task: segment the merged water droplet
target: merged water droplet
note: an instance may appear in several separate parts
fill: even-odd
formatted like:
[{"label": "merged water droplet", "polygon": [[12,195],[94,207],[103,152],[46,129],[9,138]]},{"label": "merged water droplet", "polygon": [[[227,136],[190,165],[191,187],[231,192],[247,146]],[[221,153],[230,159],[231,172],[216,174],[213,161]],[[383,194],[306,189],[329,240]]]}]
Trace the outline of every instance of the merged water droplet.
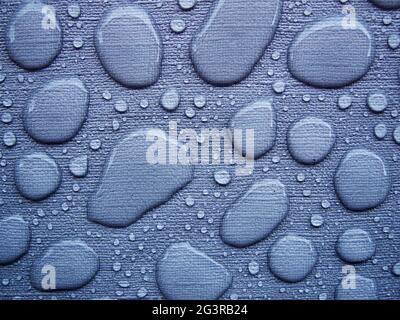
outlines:
[{"label": "merged water droplet", "polygon": [[254,0],[250,3],[239,0],[219,1],[214,5],[204,26],[192,41],[191,54],[193,63],[198,73],[204,80],[213,84],[222,86],[231,85],[241,81],[247,77],[261,57],[274,36],[277,25],[280,18],[282,4],[280,0]]},{"label": "merged water droplet", "polygon": [[30,239],[30,233],[29,224],[20,217],[18,216],[11,216],[0,220],[0,265],[9,264],[14,262],[26,253],[29,247]]},{"label": "merged water droplet", "polygon": [[357,263],[365,261],[371,258],[375,252],[375,244],[371,237],[369,233],[361,229],[348,229],[339,237],[336,248],[338,254],[341,259],[350,263]]},{"label": "merged water droplet", "polygon": [[349,283],[348,285],[339,284],[336,290],[335,295],[336,300],[377,300],[378,298],[376,290],[376,286],[374,280],[358,275],[354,275],[350,281],[354,281],[354,284]]},{"label": "merged water droplet", "polygon": [[350,84],[362,78],[368,71],[373,61],[375,53],[375,49],[373,37],[361,22],[354,18],[354,21],[348,21],[348,17],[338,16],[323,19],[308,26],[300,33],[296,37],[290,46],[288,60],[290,72],[299,80],[315,87],[330,88],[339,88]]},{"label": "merged water droplet", "polygon": [[63,143],[73,138],[79,131],[86,119],[89,101],[89,94],[83,82],[77,78],[66,78],[58,80],[52,80],[37,91],[29,101],[24,109],[23,119],[25,129],[32,138],[42,143]]},{"label": "merged water droplet", "polygon": [[284,220],[289,208],[289,203],[285,187],[279,180],[271,179],[266,179],[257,182],[247,191],[245,195],[237,200],[234,205],[228,209],[223,218],[220,232],[222,240],[228,244],[237,247],[247,247],[264,239]]},{"label": "merged water droplet", "polygon": [[381,8],[389,10],[395,9],[399,9],[400,7],[400,0],[368,0]]},{"label": "merged water droplet", "polygon": [[334,179],[335,189],[338,196],[343,205],[347,208],[354,211],[361,211],[371,209],[379,205],[384,202],[390,190],[391,185],[388,171],[384,162],[377,154],[365,149],[355,149],[348,152],[343,158],[336,171]]},{"label": "merged water droplet", "polygon": [[41,152],[34,152],[36,153],[27,154],[20,157],[17,161],[15,169],[15,180],[16,186],[21,195],[28,199],[36,201],[42,200],[48,197],[52,194],[59,188],[61,181],[61,172],[55,160],[45,153]]},{"label": "merged water droplet", "polygon": [[206,300],[218,298],[231,286],[232,278],[228,271],[220,264],[201,252],[192,247],[189,243],[185,242],[170,245],[165,252],[161,260],[157,262],[156,275],[157,283],[162,293],[167,299],[178,300]]},{"label": "merged water droplet", "polygon": [[307,117],[299,121],[292,125],[288,133],[288,149],[295,160],[303,164],[313,165],[323,161],[331,151],[334,145],[336,138],[334,131],[330,124],[318,118],[312,117]]},{"label": "merged water droplet", "polygon": [[21,67],[25,69],[32,70],[40,69],[49,66],[61,51],[62,43],[62,31],[58,21],[54,7],[43,3],[38,0],[31,0],[20,7],[10,22],[9,22],[6,39],[8,52],[11,59]]},{"label": "merged water droplet", "polygon": [[232,119],[230,123],[230,127],[234,135],[234,130],[243,130],[236,138],[233,134],[232,138],[235,149],[244,156],[251,157],[252,155],[248,154],[250,150],[247,150],[248,144],[241,138],[244,136],[248,137],[245,130],[254,130],[254,158],[256,159],[262,156],[274,147],[276,136],[276,114],[273,107],[273,100],[270,98],[266,98],[257,100],[240,110]]},{"label": "merged water droplet", "polygon": [[155,83],[158,79],[161,72],[162,52],[162,43],[155,25],[150,16],[145,10],[137,6],[130,5],[116,8],[109,11],[102,17],[95,35],[95,44],[97,53],[103,66],[112,78],[123,85],[130,88],[140,88],[149,86]]},{"label": "merged water droplet", "polygon": [[[126,227],[140,218],[145,212],[154,208],[169,200],[174,194],[189,183],[193,177],[193,166],[180,164],[171,160],[173,155],[173,150],[177,148],[176,142],[157,131],[155,135],[160,139],[156,140],[146,140],[146,136],[152,137],[149,131],[141,130],[133,133],[124,138],[113,150],[107,164],[97,192],[89,201],[88,212],[88,219],[112,227]],[[159,162],[152,165],[152,156]],[[163,156],[165,156],[163,165]]]},{"label": "merged water droplet", "polygon": [[[78,240],[69,240],[59,242],[53,245],[44,253],[42,257],[38,258],[34,263],[31,270],[31,284],[38,290],[44,291],[49,290],[70,290],[77,289],[87,284],[93,279],[99,268],[99,259],[95,251],[82,241]],[[54,282],[55,288],[51,287],[52,281],[51,276],[55,276]]]},{"label": "merged water droplet", "polygon": [[282,280],[288,282],[299,282],[306,278],[307,276],[312,270],[316,264],[318,255],[311,241],[302,237],[292,235],[288,235],[281,238],[274,243],[271,248],[268,255],[269,261],[269,267],[273,275]]}]

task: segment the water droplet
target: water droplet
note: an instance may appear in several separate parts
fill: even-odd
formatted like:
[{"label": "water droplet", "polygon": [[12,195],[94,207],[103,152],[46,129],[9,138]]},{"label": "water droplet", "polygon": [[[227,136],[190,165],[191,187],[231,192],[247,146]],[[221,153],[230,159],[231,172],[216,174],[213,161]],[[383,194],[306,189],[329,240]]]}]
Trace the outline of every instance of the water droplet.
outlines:
[{"label": "water droplet", "polygon": [[386,96],[382,93],[374,93],[368,95],[368,99],[367,103],[370,110],[377,113],[383,112],[387,107],[388,106],[388,102]]},{"label": "water droplet", "polygon": [[27,3],[20,7],[11,21],[8,27],[6,41],[7,39],[7,47],[10,58],[22,68],[30,70],[35,70],[44,68],[50,65],[60,52],[62,45],[62,31],[58,21],[54,7],[48,5],[36,0]]},{"label": "water droplet", "polygon": [[194,8],[197,2],[197,0],[178,0],[178,3],[181,9],[184,10],[190,10]]},{"label": "water droplet", "polygon": [[79,240],[73,240],[71,241],[62,241],[55,244],[48,248],[44,255],[36,260],[33,265],[31,271],[31,281],[33,286],[37,289],[42,291],[47,289],[42,287],[42,280],[44,276],[42,271],[45,266],[52,266],[55,271],[55,282],[56,288],[52,290],[71,290],[80,288],[90,282],[97,272],[99,268],[99,259],[97,254],[88,246],[83,242]]},{"label": "water droplet", "polygon": [[324,19],[313,23],[305,28],[301,33],[299,33],[289,48],[289,67],[291,74],[299,80],[315,87],[330,88],[339,88],[352,83],[364,76],[368,71],[373,61],[375,52],[374,42],[372,36],[359,20],[354,20],[354,26],[347,26],[348,21],[342,16],[338,16]]},{"label": "water droplet", "polygon": [[81,9],[79,3],[70,3],[67,9],[69,16],[75,19],[79,17],[81,13]]},{"label": "water droplet", "polygon": [[225,170],[219,170],[214,173],[214,179],[219,185],[223,185],[224,186],[229,184],[231,180],[231,178],[229,172]]},{"label": "water droplet", "polygon": [[[256,159],[262,156],[274,147],[276,136],[276,115],[273,106],[273,101],[269,98],[265,98],[263,99],[257,100],[245,107],[235,114],[231,121],[230,126],[232,130],[242,130],[242,134],[246,134],[246,130],[254,130],[254,156]],[[243,142],[240,135],[240,139],[236,139],[233,136],[233,143],[236,150],[244,156],[250,157],[253,155],[247,154],[250,150],[245,150],[246,145],[243,146]]]},{"label": "water droplet", "polygon": [[381,123],[379,124],[377,124],[374,128],[374,133],[376,137],[376,138],[380,139],[384,139],[387,134],[387,129],[385,124]]},{"label": "water droplet", "polygon": [[137,6],[129,5],[110,10],[101,20],[96,33],[95,40],[96,50],[101,62],[103,66],[113,79],[125,86],[131,88],[140,88],[149,86],[153,84],[158,80],[161,71],[162,51],[162,44],[157,29],[150,16],[145,10]]},{"label": "water droplet", "polygon": [[23,156],[18,159],[15,169],[15,180],[17,189],[25,198],[36,201],[42,200],[48,197],[52,194],[59,188],[61,181],[61,172],[56,162],[49,156],[45,153],[39,152],[28,154]]},{"label": "water droplet", "polygon": [[375,244],[371,238],[369,233],[361,229],[348,229],[339,237],[336,248],[338,254],[341,259],[347,262],[352,263],[357,263],[365,261],[371,258],[375,252]]},{"label": "water droplet", "polygon": [[265,179],[256,183],[247,191],[245,195],[238,199],[233,206],[228,209],[223,218],[220,232],[222,240],[226,243],[236,247],[246,247],[256,243],[266,238],[281,222],[285,217],[288,211],[289,204],[285,186],[278,180],[269,179]]},{"label": "water droplet", "polygon": [[12,131],[6,131],[4,134],[3,138],[3,142],[5,146],[9,147],[13,147],[17,143],[17,139],[15,135]]},{"label": "water droplet", "polygon": [[336,172],[334,180],[335,188],[337,194],[343,205],[347,208],[354,211],[361,211],[371,209],[379,205],[385,201],[390,189],[390,178],[384,162],[377,154],[365,149],[355,149],[348,152],[343,158]]},{"label": "water droplet", "polygon": [[173,32],[178,33],[182,33],[186,28],[186,24],[184,20],[180,19],[173,19],[170,23],[170,27]]},{"label": "water droplet", "polygon": [[338,101],[338,105],[341,110],[345,110],[349,108],[352,104],[352,96],[350,95],[345,95],[347,94],[339,96]]},{"label": "water droplet", "polygon": [[282,237],[274,243],[271,248],[268,256],[269,258],[269,266],[272,273],[278,278],[287,282],[299,282],[306,278],[308,274],[312,271],[317,260],[317,254],[311,241],[302,237],[291,235]]},{"label": "water droplet", "polygon": [[377,300],[378,298],[376,291],[376,286],[374,280],[358,275],[355,275],[354,279],[355,283],[354,284],[354,288],[349,288],[345,287],[341,284],[337,287],[335,295],[336,300]]},{"label": "water droplet", "polygon": [[30,235],[29,224],[20,217],[18,216],[11,216],[0,220],[0,265],[10,264],[14,262],[26,253],[29,247],[30,239]]},{"label": "water droplet", "polygon": [[318,214],[313,214],[311,217],[311,225],[314,227],[318,228],[322,226],[324,222],[324,219],[322,215]]},{"label": "water droplet", "polygon": [[193,62],[196,70],[204,80],[213,84],[225,86],[234,84],[241,81],[247,77],[261,57],[274,36],[276,28],[280,18],[282,3],[280,0],[253,0],[250,4],[241,0],[232,0],[230,1],[216,1],[214,6],[204,26],[192,41],[191,53]]},{"label": "water droplet", "polygon": [[396,143],[400,145],[400,126],[397,126],[394,131],[393,134],[393,138]]},{"label": "water droplet", "polygon": [[160,103],[163,108],[168,111],[173,111],[177,109],[179,105],[180,101],[180,96],[178,90],[174,88],[170,88],[163,93],[160,100]]},{"label": "water droplet", "polygon": [[257,275],[259,272],[259,264],[255,261],[251,261],[248,265],[248,269],[250,274],[253,275]]},{"label": "water droplet", "polygon": [[369,0],[369,1],[378,6],[384,9],[388,9],[388,10],[392,9],[396,9],[400,8],[400,0]]},{"label": "water droplet", "polygon": [[42,143],[63,143],[73,138],[79,131],[86,119],[89,101],[89,94],[83,82],[77,78],[68,78],[64,79],[51,81],[37,91],[24,108],[23,120],[25,129],[32,138]]},{"label": "water droplet", "polygon": [[180,300],[206,300],[219,298],[229,287],[232,281],[232,277],[224,267],[201,252],[192,247],[189,243],[177,243],[168,247],[160,261],[158,261],[156,269],[156,277],[158,285],[162,293],[167,299]]},{"label": "water droplet", "polygon": [[335,134],[330,124],[318,118],[312,117],[307,117],[295,123],[290,129],[288,135],[288,147],[291,154],[295,160],[303,164],[314,165],[324,160],[332,150],[336,139]]},{"label": "water droplet", "polygon": [[125,113],[128,109],[128,104],[123,100],[117,100],[117,102],[116,102],[114,107],[117,112],[121,113]]},{"label": "water droplet", "polygon": [[88,159],[87,155],[81,155],[83,156],[79,156],[72,159],[71,160],[69,164],[69,168],[72,174],[76,177],[84,177],[87,175],[88,169]]},{"label": "water droplet", "polygon": [[[193,167],[189,165],[171,164],[163,165],[161,158],[159,164],[150,164],[148,158],[149,154],[155,147],[166,148],[177,148],[176,142],[157,132],[158,142],[152,144],[145,136],[154,136],[145,131],[136,131],[123,139],[112,151],[99,187],[96,193],[90,200],[88,208],[88,219],[111,227],[126,227],[140,218],[145,212],[154,208],[169,200],[176,192],[188,184],[193,179]],[[116,201],[121,205],[115,206]],[[164,155],[169,156],[168,151]]]}]

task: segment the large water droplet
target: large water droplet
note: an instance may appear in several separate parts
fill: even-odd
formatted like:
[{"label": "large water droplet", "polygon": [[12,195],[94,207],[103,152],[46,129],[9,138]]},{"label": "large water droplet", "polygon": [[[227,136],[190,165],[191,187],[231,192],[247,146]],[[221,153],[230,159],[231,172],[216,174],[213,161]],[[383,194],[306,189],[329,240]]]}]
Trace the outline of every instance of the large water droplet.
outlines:
[{"label": "large water droplet", "polygon": [[223,218],[220,232],[222,240],[228,244],[237,247],[246,247],[264,239],[277,227],[287,214],[289,205],[285,187],[279,180],[269,179],[265,179],[254,184],[246,193],[243,197],[239,198],[236,202],[226,213]]},{"label": "large water droplet", "polygon": [[247,138],[246,130],[254,130],[254,158],[256,159],[262,156],[274,147],[276,136],[276,115],[273,106],[273,100],[269,98],[266,98],[255,101],[242,109],[231,119],[230,127],[232,130],[242,130],[242,135],[239,135],[239,139],[235,139],[233,135],[233,143],[236,150],[244,156],[248,155],[249,150],[245,150],[248,146],[246,142],[241,139],[245,135]]},{"label": "large water droplet", "polygon": [[300,33],[297,36],[290,47],[288,60],[290,72],[299,80],[316,87],[329,88],[339,88],[357,81],[367,73],[373,61],[375,53],[374,42],[372,36],[366,28],[358,20],[351,21],[347,21],[347,17],[338,16],[324,19],[314,23],[307,27]]},{"label": "large water droplet", "polygon": [[19,258],[26,253],[29,247],[30,237],[30,231],[28,223],[18,216],[12,216],[5,218],[0,221],[0,265],[5,264],[9,264],[15,261]]},{"label": "large water droplet", "polygon": [[232,282],[232,278],[228,271],[220,264],[208,257],[208,256],[192,247],[189,243],[178,243],[170,246],[165,252],[161,260],[157,263],[156,276],[157,282],[160,289],[163,294],[167,299],[180,300],[200,300],[217,299],[228,289]]},{"label": "large water droplet", "polygon": [[333,148],[335,141],[335,134],[330,124],[318,118],[312,117],[307,117],[295,123],[290,129],[288,135],[288,147],[291,154],[295,160],[303,164],[310,164],[308,165],[316,164],[324,160]]},{"label": "large water droplet", "polygon": [[59,24],[54,7],[45,4],[37,0],[32,0],[20,7],[20,8],[10,22],[8,27],[6,41],[7,39],[7,48],[11,59],[21,67],[30,70],[34,70],[43,68],[49,66],[61,50],[62,44],[62,31]]},{"label": "large water droplet", "polygon": [[[98,256],[93,249],[86,245],[83,241],[77,240],[59,242],[53,245],[45,252],[43,256],[37,259],[34,263],[31,270],[31,282],[34,287],[39,290],[68,290],[77,289],[85,285],[90,282],[97,272],[99,268],[99,260]],[[53,270],[55,273],[55,288],[42,287],[46,274],[51,278]],[[51,279],[48,283],[51,284]]]},{"label": "large water droplet", "polygon": [[376,291],[376,286],[374,280],[359,275],[355,275],[350,281],[354,281],[354,285],[344,286],[341,284],[337,287],[335,295],[336,300],[377,300],[378,298]]},{"label": "large water droplet", "polygon": [[361,149],[355,149],[348,152],[342,160],[336,172],[334,180],[335,188],[337,195],[345,207],[354,211],[361,211],[371,209],[379,205],[384,202],[390,190],[390,178],[384,162],[379,156],[369,150]]},{"label": "large water droplet", "polygon": [[348,229],[339,237],[336,248],[337,252],[341,259],[350,263],[357,263],[365,261],[372,257],[375,252],[375,244],[371,238],[368,232],[361,229]]},{"label": "large water droplet", "polygon": [[[88,213],[88,219],[108,226],[119,227],[125,227],[139,219],[145,212],[154,208],[169,200],[176,192],[188,184],[193,179],[193,167],[189,165],[176,164],[168,161],[174,150],[177,146],[174,140],[157,133],[159,139],[156,143],[151,141],[146,141],[147,131],[142,130],[132,133],[120,142],[114,149],[111,154],[98,190],[89,202]],[[158,150],[166,156],[167,164],[155,164],[150,164],[148,157],[153,148],[160,146]],[[161,151],[165,147],[168,151]],[[163,163],[160,156],[159,161]]]},{"label": "large water droplet", "polygon": [[42,200],[48,197],[57,190],[61,182],[61,172],[56,162],[49,156],[45,153],[39,152],[25,155],[19,158],[17,161],[15,169],[15,181],[17,189],[25,198],[36,201]]},{"label": "large water droplet", "polygon": [[369,1],[378,6],[384,9],[388,9],[388,10],[392,9],[396,9],[400,8],[400,0],[369,0]]},{"label": "large water droplet", "polygon": [[150,16],[145,10],[137,6],[123,6],[109,11],[101,20],[95,36],[95,43],[97,53],[103,66],[112,78],[123,85],[130,88],[138,88],[150,86],[158,80],[161,71],[162,53],[162,43],[155,25]]},{"label": "large water droplet", "polygon": [[302,237],[292,235],[288,235],[276,241],[272,246],[269,253],[269,266],[272,273],[278,278],[287,282],[298,282],[306,278],[306,277],[312,270],[317,260],[317,253],[311,241]]},{"label": "large water droplet", "polygon": [[193,62],[196,69],[200,76],[206,81],[218,85],[231,85],[241,81],[247,77],[251,72],[253,68],[262,56],[266,48],[272,40],[281,14],[281,7],[282,5],[280,0],[254,0],[250,3],[242,0],[219,0],[215,4],[203,28],[192,41],[191,52]]},{"label": "large water droplet", "polygon": [[66,78],[68,79],[54,80],[48,83],[36,92],[25,107],[24,112],[24,125],[25,129],[32,138],[43,143],[62,143],[68,141],[76,135],[82,126],[87,116],[89,100],[89,94],[83,82],[77,78]]}]

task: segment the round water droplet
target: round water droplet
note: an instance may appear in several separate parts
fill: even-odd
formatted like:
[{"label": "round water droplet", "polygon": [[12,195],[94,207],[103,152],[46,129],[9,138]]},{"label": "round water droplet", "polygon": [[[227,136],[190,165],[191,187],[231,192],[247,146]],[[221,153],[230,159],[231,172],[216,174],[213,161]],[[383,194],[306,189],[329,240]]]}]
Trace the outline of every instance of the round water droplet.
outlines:
[{"label": "round water droplet", "polygon": [[348,152],[343,158],[335,174],[334,183],[336,192],[343,205],[347,208],[354,211],[361,211],[371,209],[379,205],[384,202],[389,192],[391,186],[389,174],[386,168],[384,161],[376,154],[366,149],[355,149]]},{"label": "round water droplet", "polygon": [[257,275],[259,272],[259,264],[255,261],[251,261],[248,265],[248,269],[250,274],[255,275]]},{"label": "round water droplet", "polygon": [[30,70],[36,70],[49,66],[61,51],[62,43],[62,31],[59,24],[54,7],[43,3],[37,0],[27,2],[20,8],[10,22],[8,26],[6,41],[7,41],[7,49],[11,59],[21,67]]},{"label": "round water droplet", "polygon": [[269,266],[272,273],[278,278],[287,282],[298,282],[303,280],[312,271],[317,260],[317,254],[310,240],[308,240],[302,237],[292,235],[288,235],[280,239],[273,244],[268,255],[269,259]]},{"label": "round water droplet", "polygon": [[6,131],[4,134],[3,138],[3,142],[5,146],[10,147],[12,147],[16,145],[17,139],[15,135],[12,131]]},{"label": "round water droplet", "polygon": [[231,178],[229,172],[225,170],[219,170],[214,173],[214,180],[219,184],[224,186],[229,184],[231,180]]},{"label": "round water droplet", "polygon": [[387,134],[387,129],[385,124],[381,123],[382,124],[377,124],[374,128],[374,133],[376,137],[376,138],[380,139],[384,139]]},{"label": "round water droplet", "polygon": [[121,113],[125,113],[128,109],[128,104],[123,100],[119,100],[116,102],[114,107],[117,112]]},{"label": "round water droplet", "polygon": [[328,156],[334,145],[336,138],[335,134],[330,124],[318,118],[312,117],[307,117],[295,123],[290,129],[288,135],[288,147],[291,154],[295,160],[303,164],[313,165],[323,161]]},{"label": "round water droplet", "polygon": [[184,20],[180,19],[173,19],[170,23],[170,27],[173,32],[178,33],[182,33],[186,28],[186,24]]},{"label": "round water droplet", "polygon": [[351,106],[352,104],[352,96],[350,95],[340,95],[338,99],[338,105],[341,110],[345,110]]},{"label": "round water droplet", "polygon": [[41,152],[37,152],[25,155],[19,158],[17,161],[15,169],[15,181],[17,189],[25,198],[36,201],[42,200],[48,197],[52,194],[59,188],[61,181],[61,172],[55,161],[46,154]]},{"label": "round water droplet", "polygon": [[322,215],[318,214],[313,214],[311,217],[311,224],[312,226],[317,228],[322,226],[324,222],[324,219]]},{"label": "round water droplet", "polygon": [[400,126],[397,126],[394,131],[393,134],[393,138],[396,143],[400,145]]},{"label": "round water droplet", "polygon": [[400,262],[399,262],[397,263],[396,263],[393,267],[392,271],[395,276],[400,276]]},{"label": "round water droplet", "polygon": [[79,17],[81,13],[81,9],[79,3],[70,3],[68,6],[67,10],[70,17],[75,18],[75,19]]},{"label": "round water droplet", "polygon": [[378,113],[382,112],[387,108],[388,104],[387,98],[386,98],[385,94],[381,93],[372,93],[374,94],[369,94],[368,97],[367,104],[371,111]]},{"label": "round water droplet", "polygon": [[155,83],[158,79],[161,72],[162,50],[162,44],[157,29],[150,16],[145,10],[137,6],[131,5],[116,8],[109,11],[103,16],[99,24],[95,37],[95,44],[97,53],[103,66],[113,79],[125,86],[131,88],[140,88],[149,86]]},{"label": "round water droplet", "polygon": [[0,265],[8,264],[12,263],[18,259],[27,252],[29,247],[30,237],[30,233],[29,224],[20,217],[18,216],[11,216],[0,220]]},{"label": "round water droplet", "polygon": [[352,263],[357,263],[365,261],[371,258],[375,252],[375,244],[371,238],[369,233],[361,229],[348,229],[339,237],[336,248],[338,254],[341,259],[347,262]]},{"label": "round water droplet", "polygon": [[42,143],[63,143],[73,138],[79,131],[86,119],[89,101],[89,94],[83,82],[77,78],[68,78],[64,79],[51,81],[38,90],[29,101],[24,108],[23,121],[25,129],[32,138]]}]

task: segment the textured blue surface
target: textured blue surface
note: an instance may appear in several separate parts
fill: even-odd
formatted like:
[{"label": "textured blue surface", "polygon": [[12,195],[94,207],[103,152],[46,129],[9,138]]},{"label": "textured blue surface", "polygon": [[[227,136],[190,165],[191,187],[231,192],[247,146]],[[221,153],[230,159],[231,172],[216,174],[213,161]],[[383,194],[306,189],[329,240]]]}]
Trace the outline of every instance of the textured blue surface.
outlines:
[{"label": "textured blue surface", "polygon": [[[336,287],[341,283],[343,262],[336,253],[336,242],[346,229],[359,228],[368,231],[376,246],[372,259],[355,265],[358,276],[375,280],[377,299],[400,299],[400,278],[392,273],[393,266],[400,261],[399,176],[399,147],[391,136],[399,123],[399,51],[388,47],[388,36],[399,33],[400,11],[383,10],[364,0],[351,0],[357,15],[375,38],[375,57],[369,72],[358,81],[341,89],[318,89],[298,81],[289,73],[287,52],[293,39],[308,23],[342,13],[343,4],[336,0],[283,1],[282,16],[272,41],[250,75],[238,84],[221,87],[208,84],[198,76],[191,60],[191,40],[203,26],[213,1],[199,0],[194,10],[182,11],[175,0],[123,1],[79,1],[81,13],[78,19],[68,15],[68,1],[49,1],[56,9],[63,35],[61,52],[47,68],[29,72],[17,66],[10,58],[6,49],[7,26],[20,5],[20,1],[0,0],[0,111],[3,120],[0,125],[0,137],[10,137],[10,130],[17,137],[16,145],[9,147],[0,143],[0,219],[17,214],[30,224],[31,234],[29,250],[16,263],[0,266],[0,298],[66,299],[129,298],[159,299],[164,297],[156,277],[156,267],[170,245],[185,242],[214,261],[211,270],[224,266],[232,278],[232,282],[220,299],[334,299]],[[193,180],[167,202],[145,214],[136,222],[125,228],[110,228],[87,220],[87,204],[98,188],[110,152],[124,137],[141,128],[158,127],[168,130],[169,120],[179,121],[179,128],[225,128],[240,109],[262,97],[274,97],[277,135],[274,147],[256,162],[254,174],[246,177],[235,176],[233,166],[196,166]],[[95,49],[94,34],[101,18],[110,8],[134,3],[139,5],[151,15],[158,29],[163,46],[161,78],[152,86],[142,89],[129,89],[115,82],[103,68]],[[90,94],[88,117],[82,128],[71,141],[61,144],[48,145],[37,142],[28,135],[23,126],[23,110],[34,93],[49,81],[65,77],[77,77],[83,81]],[[290,204],[288,215],[266,239],[246,248],[234,248],[224,243],[219,235],[223,215],[253,184],[265,178],[278,179],[285,185]],[[337,166],[348,150],[365,148],[378,154],[385,160],[391,181],[390,193],[381,206],[363,212],[351,212],[343,206],[335,193],[333,180]],[[31,286],[31,267],[54,243],[78,239],[84,242],[97,253],[100,263],[99,271],[87,285],[73,291],[40,292]],[[307,116],[321,118],[332,126],[336,135],[336,142],[327,159],[313,166],[299,164],[290,155],[287,145],[287,132],[293,123]],[[14,168],[20,156],[43,151],[55,159],[62,173],[62,182],[55,194],[42,201],[34,202],[27,200],[17,191],[14,176]],[[268,268],[268,252],[276,241],[290,233],[311,240],[318,255],[316,264],[306,279],[296,283],[287,283],[274,276]],[[159,102],[161,94],[170,87],[178,88],[180,95],[180,106],[173,112],[164,111]],[[70,159],[83,155],[88,155],[88,175],[77,179],[69,172]],[[384,113],[372,112],[367,105],[368,94],[383,91],[389,101]],[[216,282],[214,287],[197,286],[199,292],[189,297],[211,297],[227,284]],[[231,172],[232,181],[226,186],[217,185],[212,174],[221,168]],[[186,29],[180,33],[171,32],[170,22],[178,18],[186,21]],[[338,98],[344,94],[352,96],[352,105],[344,111],[338,107]],[[388,132],[384,139],[376,139],[373,128],[380,123],[385,124]],[[206,107],[194,108],[193,99],[200,93],[207,98]],[[118,113],[113,107],[121,99],[126,101],[129,109],[126,113]],[[319,228],[311,226],[311,217],[314,213],[323,216],[324,222]],[[169,297],[182,297],[179,285],[169,291]],[[195,117],[189,118],[184,114],[190,106],[197,111]],[[210,278],[229,282],[223,272],[219,277],[210,273]],[[280,93],[278,81],[284,81],[286,90]],[[363,280],[361,287],[372,288],[369,280]],[[348,291],[339,291],[341,297],[347,297]],[[365,298],[376,297],[366,290]],[[164,286],[173,286],[169,280]]]}]

